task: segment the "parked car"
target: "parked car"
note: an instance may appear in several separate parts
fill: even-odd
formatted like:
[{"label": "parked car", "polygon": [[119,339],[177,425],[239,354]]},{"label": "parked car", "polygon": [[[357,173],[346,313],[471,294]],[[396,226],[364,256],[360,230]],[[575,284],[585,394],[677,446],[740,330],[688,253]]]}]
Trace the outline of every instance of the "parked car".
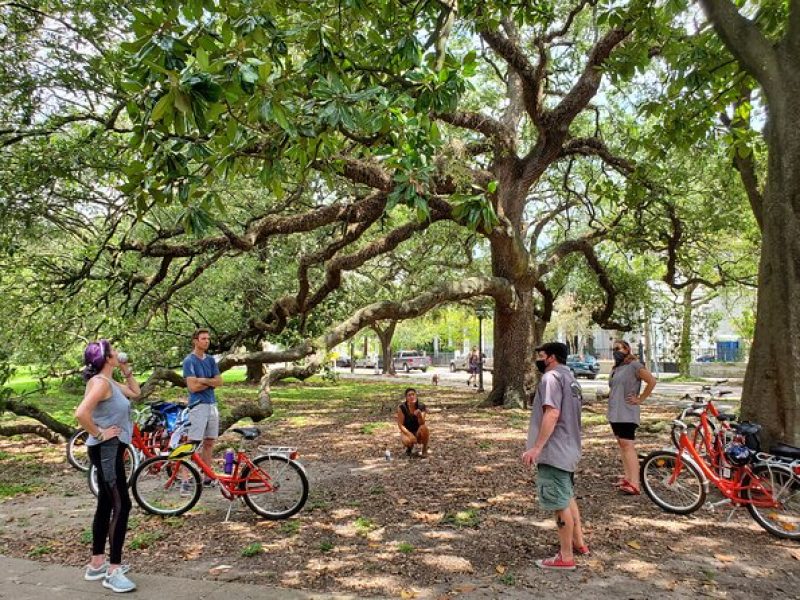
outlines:
[{"label": "parked car", "polygon": [[340,368],[349,368],[351,365],[351,360],[349,356],[345,355],[341,355],[336,358],[335,365]]},{"label": "parked car", "polygon": [[355,364],[356,368],[365,368],[374,369],[377,361],[378,368],[382,368],[383,364],[382,361],[382,357],[378,356],[368,356],[370,357],[360,358],[356,359]]},{"label": "parked car", "polygon": [[[469,355],[456,359],[450,360],[450,371],[455,372],[460,370],[464,371],[468,371],[468,361]],[[493,357],[484,357],[483,364],[483,371],[493,371]]]},{"label": "parked car", "polygon": [[713,355],[707,354],[709,355],[703,355],[696,358],[695,362],[702,363],[715,362],[715,356]]},{"label": "parked car", "polygon": [[418,369],[424,372],[431,366],[432,362],[430,356],[425,356],[422,352],[418,351],[403,350],[395,354],[393,358],[393,364],[395,371],[401,370],[408,372],[413,369]]},{"label": "parked car", "polygon": [[568,356],[566,365],[570,368],[575,377],[585,377],[589,379],[595,379],[600,369],[598,362],[592,357],[587,355],[582,358],[581,355],[574,354]]}]

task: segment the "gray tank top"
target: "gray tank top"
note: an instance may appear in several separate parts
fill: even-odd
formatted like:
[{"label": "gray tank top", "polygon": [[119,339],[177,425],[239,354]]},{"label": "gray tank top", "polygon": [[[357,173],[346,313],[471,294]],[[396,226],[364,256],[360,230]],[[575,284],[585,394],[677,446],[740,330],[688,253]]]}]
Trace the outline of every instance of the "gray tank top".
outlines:
[{"label": "gray tank top", "polygon": [[[92,420],[102,429],[115,425],[119,427],[121,431],[118,437],[120,442],[127,444],[131,444],[133,426],[131,418],[131,405],[129,400],[123,393],[116,383],[101,375],[96,376],[108,381],[111,391],[111,397],[99,402],[92,413]],[[86,444],[92,446],[101,443],[96,437],[89,435]]]},{"label": "gray tank top", "polygon": [[615,367],[610,375],[609,384],[610,391],[607,417],[609,422],[618,423],[640,423],[640,406],[626,402],[626,398],[633,394],[639,395],[641,388],[641,381],[638,374],[644,365],[640,362],[635,360],[628,364]]}]

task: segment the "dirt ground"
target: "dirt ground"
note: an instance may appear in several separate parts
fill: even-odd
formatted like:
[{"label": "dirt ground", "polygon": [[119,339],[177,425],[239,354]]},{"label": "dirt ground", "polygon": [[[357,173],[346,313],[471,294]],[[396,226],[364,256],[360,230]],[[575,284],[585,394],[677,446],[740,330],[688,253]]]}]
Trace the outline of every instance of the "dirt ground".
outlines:
[{"label": "dirt ground", "polygon": [[[392,417],[398,398],[380,394],[372,402],[294,402],[284,418],[269,422],[260,443],[298,446],[312,485],[308,504],[294,519],[278,522],[263,521],[241,504],[235,505],[229,522],[223,522],[228,505],[216,490],[205,490],[198,506],[185,516],[165,519],[150,516],[134,507],[125,558],[136,571],[192,578],[212,578],[387,598],[615,598],[800,598],[800,544],[771,537],[744,510],[702,509],[688,518],[665,514],[646,497],[622,496],[612,487],[620,468],[601,404],[589,405],[584,415],[584,456],[577,475],[578,499],[592,553],[571,573],[541,572],[533,560],[554,554],[557,537],[553,517],[537,508],[531,473],[519,463],[527,426],[526,412],[477,408],[474,394],[430,387],[421,394],[431,410],[432,447],[429,459],[403,458]],[[86,563],[94,502],[81,475],[69,467],[62,455],[36,439],[0,442],[4,481],[39,477],[37,489],[0,502],[0,554],[77,566]],[[667,445],[666,420],[677,414],[675,407],[646,407],[640,450],[646,451]],[[388,447],[394,458],[388,463],[383,456]]]}]

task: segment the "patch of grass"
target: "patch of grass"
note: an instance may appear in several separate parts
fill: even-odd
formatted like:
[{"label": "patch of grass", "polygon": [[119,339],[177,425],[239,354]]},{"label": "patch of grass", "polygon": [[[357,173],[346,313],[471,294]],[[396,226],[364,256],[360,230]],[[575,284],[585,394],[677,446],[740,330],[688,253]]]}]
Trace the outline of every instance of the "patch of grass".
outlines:
[{"label": "patch of grass", "polygon": [[415,551],[415,547],[411,544],[407,542],[400,542],[398,546],[398,551],[405,554],[410,554]]},{"label": "patch of grass", "polygon": [[137,550],[147,548],[151,546],[156,542],[163,538],[165,534],[158,532],[145,532],[137,535],[133,537],[129,544],[130,549]]},{"label": "patch of grass", "polygon": [[530,417],[531,416],[527,413],[519,412],[512,413],[509,417],[509,421],[508,426],[514,429],[523,430],[528,428]]},{"label": "patch of grass", "polygon": [[185,522],[182,518],[172,516],[170,517],[163,518],[162,522],[166,524],[168,527],[175,528],[182,528]]},{"label": "patch of grass", "polygon": [[516,586],[516,577],[512,572],[507,572],[497,577],[498,581],[503,584],[509,586]]},{"label": "patch of grass", "polygon": [[85,529],[80,533],[79,539],[82,544],[88,544],[92,542],[93,538],[93,534],[91,529]]},{"label": "patch of grass", "polygon": [[608,423],[606,415],[593,413],[588,413],[584,412],[581,417],[581,422],[582,426],[604,425]]},{"label": "patch of grass", "polygon": [[0,498],[10,498],[20,494],[24,494],[33,492],[37,490],[37,486],[32,484],[8,483],[0,483]]},{"label": "patch of grass", "polygon": [[291,536],[296,535],[300,532],[301,526],[301,522],[298,520],[290,520],[282,522],[280,529],[281,533]]},{"label": "patch of grass", "polygon": [[459,528],[477,527],[480,521],[479,511],[476,509],[471,508],[452,513],[448,513],[442,520],[442,523],[450,525]]},{"label": "patch of grass", "polygon": [[370,488],[368,492],[371,495],[381,495],[385,493],[385,489],[383,486],[379,485],[375,485]]},{"label": "patch of grass", "polygon": [[482,450],[487,450],[491,448],[492,447],[492,443],[486,440],[478,442],[478,448]]},{"label": "patch of grass", "polygon": [[241,554],[242,557],[248,557],[246,558],[254,557],[263,553],[264,551],[263,545],[259,542],[253,542],[242,549]]},{"label": "patch of grass", "polygon": [[360,429],[360,433],[366,435],[372,435],[376,432],[387,427],[389,424],[380,420],[379,422],[372,422],[364,424]]},{"label": "patch of grass", "polygon": [[330,540],[324,540],[320,542],[319,548],[321,552],[330,552],[335,547],[334,543]]},{"label": "patch of grass", "polygon": [[48,544],[44,544],[33,547],[28,553],[28,556],[32,558],[38,557],[53,552],[54,549]]},{"label": "patch of grass", "polygon": [[377,525],[368,518],[364,517],[359,517],[355,520],[354,524],[357,534],[361,536],[365,536],[372,531],[377,528]]}]

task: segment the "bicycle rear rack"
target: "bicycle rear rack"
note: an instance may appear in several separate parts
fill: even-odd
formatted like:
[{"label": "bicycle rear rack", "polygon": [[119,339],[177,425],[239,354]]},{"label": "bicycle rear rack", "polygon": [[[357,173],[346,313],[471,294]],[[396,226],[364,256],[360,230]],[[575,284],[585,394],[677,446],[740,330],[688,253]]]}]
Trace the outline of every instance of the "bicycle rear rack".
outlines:
[{"label": "bicycle rear rack", "polygon": [[278,455],[283,456],[288,459],[292,459],[297,456],[297,449],[293,447],[277,446],[270,446],[262,445],[258,447],[259,453],[266,454],[274,454]]}]

